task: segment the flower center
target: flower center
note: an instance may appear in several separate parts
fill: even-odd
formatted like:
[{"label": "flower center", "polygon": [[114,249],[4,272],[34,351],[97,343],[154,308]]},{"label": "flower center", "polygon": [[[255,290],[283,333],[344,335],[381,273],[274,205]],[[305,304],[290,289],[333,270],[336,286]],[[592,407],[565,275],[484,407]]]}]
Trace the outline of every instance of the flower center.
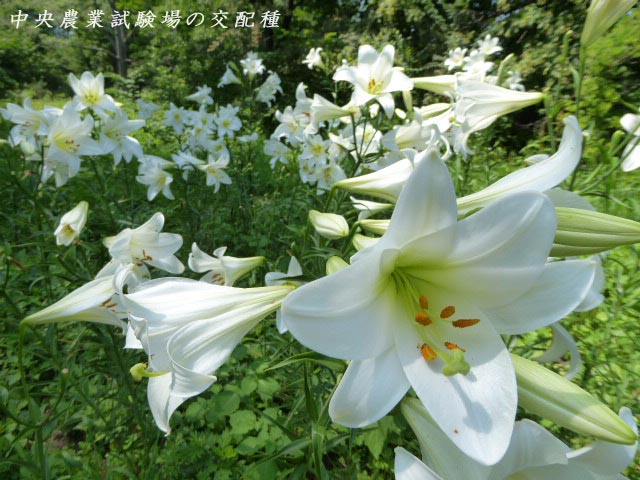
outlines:
[{"label": "flower center", "polygon": [[448,340],[442,342],[437,339],[434,331],[434,323],[444,324],[454,328],[466,328],[471,327],[479,323],[481,319],[473,318],[455,318],[456,309],[455,305],[448,305],[441,309],[437,315],[429,305],[429,301],[425,295],[420,295],[417,302],[418,310],[415,316],[415,321],[419,326],[420,333],[423,343],[418,346],[423,357],[427,361],[432,361],[438,358],[442,359],[445,364],[441,371],[444,375],[451,376],[459,373],[465,375],[470,372],[470,367],[465,358],[466,349]]}]

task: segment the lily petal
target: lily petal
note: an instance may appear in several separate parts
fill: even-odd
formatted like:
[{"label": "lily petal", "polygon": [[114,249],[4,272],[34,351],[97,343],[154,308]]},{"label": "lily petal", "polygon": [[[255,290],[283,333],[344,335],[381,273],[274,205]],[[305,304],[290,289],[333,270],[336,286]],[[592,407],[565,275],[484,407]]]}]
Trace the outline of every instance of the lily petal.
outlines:
[{"label": "lily petal", "polygon": [[483,309],[498,332],[512,335],[521,334],[547,326],[558,321],[573,311],[582,301],[589,292],[595,275],[596,263],[590,260],[571,260],[546,264],[543,273],[527,292],[508,304],[494,308],[487,308]]},{"label": "lily petal", "polygon": [[282,308],[282,317],[286,326],[295,338],[309,348],[325,355],[345,359],[366,359],[381,354],[392,345],[391,323],[396,313],[394,284],[386,280],[381,280],[380,270],[382,261],[382,252],[378,252],[379,261],[358,262],[330,276],[322,278],[298,288],[285,299]]},{"label": "lily petal", "polygon": [[396,480],[442,480],[442,478],[436,474],[428,467],[416,457],[401,447],[397,447],[395,450],[395,458],[394,467]]},{"label": "lily petal", "polygon": [[333,421],[342,425],[352,428],[358,428],[374,423],[384,416],[403,398],[410,386],[394,347],[376,357],[364,360],[355,360],[351,362],[344,375],[329,404],[329,413]]}]

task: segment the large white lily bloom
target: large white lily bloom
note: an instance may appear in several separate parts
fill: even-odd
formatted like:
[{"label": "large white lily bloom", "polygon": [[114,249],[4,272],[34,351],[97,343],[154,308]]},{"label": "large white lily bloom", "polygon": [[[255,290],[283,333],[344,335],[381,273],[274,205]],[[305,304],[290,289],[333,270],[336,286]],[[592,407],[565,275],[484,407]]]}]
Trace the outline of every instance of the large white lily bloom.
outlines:
[{"label": "large white lily bloom", "polygon": [[261,256],[241,258],[224,255],[226,251],[227,247],[219,247],[213,252],[214,257],[207,254],[200,249],[195,242],[192,245],[192,251],[189,256],[188,263],[190,269],[195,272],[200,273],[207,273],[199,280],[219,285],[232,286],[241,277],[250,271],[258,267],[264,262],[265,258]]},{"label": "large white lily bloom", "polygon": [[353,103],[358,106],[364,105],[372,99],[376,99],[380,104],[389,118],[393,115],[395,104],[391,93],[398,91],[408,91],[413,89],[413,82],[397,67],[393,67],[395,51],[394,47],[390,45],[385,46],[379,54],[371,45],[361,45],[358,51],[358,67],[339,67],[333,77],[333,81],[345,81],[354,84]]},{"label": "large white lily bloom", "polygon": [[631,171],[640,167],[640,115],[638,115],[627,113],[621,117],[620,122],[621,125],[627,133],[631,134],[635,137],[627,144],[623,153],[624,160],[622,166],[623,171]]},{"label": "large white lily bloom", "polygon": [[8,103],[6,109],[1,109],[3,118],[16,124],[10,131],[9,140],[10,145],[15,147],[25,140],[31,144],[36,144],[36,136],[44,136],[48,135],[49,128],[56,118],[62,114],[62,110],[54,107],[46,107],[40,111],[33,109],[31,103],[31,98],[24,99],[22,107],[16,104]]},{"label": "large white lily bloom", "polygon": [[215,118],[215,122],[217,126],[217,132],[220,139],[226,135],[233,138],[236,131],[240,130],[242,123],[237,114],[239,110],[239,107],[235,107],[230,104],[225,107],[220,107],[220,108]]},{"label": "large white lily bloom", "polygon": [[545,263],[555,234],[556,214],[550,199],[536,192],[523,192],[508,196],[459,222],[453,183],[446,167],[435,151],[430,151],[414,170],[398,200],[387,232],[376,244],[356,254],[350,267],[301,287],[286,299],[281,310],[287,328],[302,344],[325,355],[352,360],[331,401],[329,411],[333,420],[346,426],[359,427],[373,423],[390,411],[412,386],[438,424],[458,447],[481,463],[494,464],[506,451],[513,426],[517,402],[514,368],[499,333],[520,334],[553,323],[572,311],[585,295],[593,281],[594,265],[587,261]]},{"label": "large white lily bloom", "polygon": [[[576,118],[572,116],[565,119],[565,129],[557,152],[551,156],[526,168],[515,171],[482,190],[473,194],[458,199],[459,213],[465,213],[484,206],[510,193],[532,190],[539,191],[545,191],[558,185],[572,173],[580,159],[583,138],[581,129]],[[390,201],[396,201],[404,185],[414,168],[410,159],[403,159],[387,167],[372,173],[340,181],[335,186],[353,193],[375,196]],[[423,156],[419,155],[414,158],[414,163],[418,163]]]},{"label": "large white lily bloom", "polygon": [[[418,439],[424,463],[401,447],[395,448],[395,480],[504,480],[528,479],[599,480],[625,479],[619,473],[633,462],[638,445],[623,445],[598,440],[591,445],[578,450],[573,450],[555,437],[543,427],[529,420],[516,422],[509,446],[503,458],[495,466],[489,467],[479,464],[459,451],[438,428],[419,402],[414,399],[406,399],[402,405],[402,411]],[[636,422],[630,409],[623,407],[618,415],[637,433]]]},{"label": "large white lily bloom", "polygon": [[116,109],[116,105],[114,99],[109,95],[104,93],[104,75],[101,73],[94,77],[92,73],[85,71],[79,80],[74,74],[70,73],[68,79],[71,86],[75,94],[74,100],[76,100],[78,109],[90,108],[97,112],[108,110],[112,111]]},{"label": "large white lily bloom", "polygon": [[124,299],[132,326],[149,357],[149,369],[156,374],[166,373],[149,379],[148,392],[149,404],[158,427],[166,433],[170,433],[169,420],[176,408],[190,397],[200,394],[217,380],[213,373],[226,362],[235,347],[248,332],[264,318],[279,308],[282,300],[295,286],[281,286],[243,289],[209,284],[188,279],[168,278],[150,281],[137,288]]},{"label": "large white lily bloom", "polygon": [[65,213],[61,218],[58,226],[54,233],[56,237],[56,244],[59,245],[69,246],[79,235],[86,223],[89,204],[85,201],[81,201],[71,210]]},{"label": "large white lily bloom", "polygon": [[144,126],[145,121],[140,119],[130,120],[125,112],[120,109],[116,109],[114,116],[103,115],[100,131],[100,145],[103,150],[112,154],[114,158],[115,165],[117,166],[123,157],[128,164],[134,155],[139,159],[143,157],[143,153],[142,148],[138,140],[128,135]]},{"label": "large white lily bloom", "polygon": [[182,245],[182,238],[179,234],[165,233],[160,233],[164,223],[164,216],[158,212],[153,215],[147,222],[135,229],[127,228],[115,236],[105,238],[103,242],[108,249],[111,256],[122,263],[138,263],[143,262],[170,273],[181,274],[184,270],[184,266],[174,254]]}]

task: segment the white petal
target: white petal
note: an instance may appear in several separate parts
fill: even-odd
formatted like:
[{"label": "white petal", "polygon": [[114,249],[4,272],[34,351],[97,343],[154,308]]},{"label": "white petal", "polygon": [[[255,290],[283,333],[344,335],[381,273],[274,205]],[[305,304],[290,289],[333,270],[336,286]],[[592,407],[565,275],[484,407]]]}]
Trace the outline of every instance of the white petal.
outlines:
[{"label": "white petal", "polygon": [[[398,355],[411,385],[433,419],[455,445],[474,460],[485,465],[495,464],[504,454],[508,446],[514,423],[517,404],[517,393],[514,370],[507,351],[500,337],[486,319],[481,319],[480,323],[465,329],[450,328],[451,332],[444,340],[450,340],[467,349],[466,360],[472,369],[465,375],[445,376],[442,372],[443,361],[439,359],[427,362],[422,356],[418,347],[423,342],[417,330],[410,321],[396,321],[394,327]],[[464,308],[459,303],[455,305],[462,318],[479,318],[470,308]],[[432,293],[426,293],[430,303],[437,299]]]},{"label": "white petal", "polygon": [[395,461],[394,465],[395,477],[396,480],[443,480],[416,457],[401,447],[397,447],[395,450]]},{"label": "white petal", "polygon": [[355,360],[351,362],[344,375],[330,402],[329,413],[333,421],[342,425],[352,428],[363,427],[374,423],[384,416],[403,398],[410,386],[394,347],[376,357],[364,360]]},{"label": "white petal", "polygon": [[571,312],[579,305],[590,290],[595,274],[596,263],[590,260],[569,260],[546,264],[542,274],[528,291],[510,303],[499,307],[483,309],[499,333],[515,335],[521,334],[547,326],[558,321]]},{"label": "white petal", "polygon": [[579,125],[575,117],[568,117],[565,121],[565,128],[562,139],[557,152],[547,159],[525,168],[516,171],[499,180],[488,187],[476,193],[458,199],[459,212],[467,212],[486,205],[498,198],[510,193],[529,190],[542,191],[548,190],[556,186],[571,174],[579,162],[582,149],[582,133]]},{"label": "white petal", "polygon": [[[509,447],[504,457],[494,468],[492,472],[492,478],[509,478],[509,476],[530,468],[556,464],[561,465],[567,465],[566,453],[572,450],[543,427],[529,420],[516,422]],[[541,478],[535,476],[531,477],[526,476],[523,478]]]},{"label": "white petal", "polygon": [[153,377],[148,379],[147,396],[151,411],[158,428],[168,435],[170,432],[169,419],[173,413],[186,399],[176,397],[170,394],[171,384],[172,379],[170,374],[166,374],[157,377]]},{"label": "white petal", "polygon": [[640,167],[640,149],[639,140],[634,140],[628,144],[623,153],[626,157],[622,164],[622,169],[626,172],[634,170]]},{"label": "white petal", "polygon": [[549,349],[539,356],[533,359],[541,363],[554,362],[560,360],[569,351],[571,358],[570,367],[565,377],[570,380],[575,377],[579,370],[581,365],[581,355],[578,349],[576,341],[566,329],[558,323],[550,326],[553,331],[553,336],[552,343]]},{"label": "white petal", "polygon": [[[290,294],[285,300],[282,307],[282,317],[286,326],[295,338],[304,345],[322,354],[343,359],[364,359],[379,355],[390,347],[393,341],[390,324],[396,317],[394,285],[380,274],[380,260],[368,258],[366,262],[358,262],[328,277],[324,277],[302,286]],[[381,257],[380,251],[376,256]]]},{"label": "white petal", "polygon": [[457,224],[456,242],[450,254],[435,266],[430,259],[428,264],[404,269],[409,273],[432,283],[455,291],[482,307],[494,307],[511,302],[531,288],[541,274],[554,237],[557,221],[554,207],[546,196],[533,192],[524,192],[511,195],[494,203]]},{"label": "white petal", "polygon": [[125,346],[123,347],[126,349],[143,349],[143,346],[139,339],[135,335],[135,333],[130,324],[127,327]]},{"label": "white petal", "polygon": [[457,223],[457,216],[456,195],[452,180],[448,170],[435,150],[428,150],[419,154],[414,161],[417,166],[409,178],[399,197],[387,231],[381,240],[385,245],[394,246],[404,245],[415,239],[444,229]]}]

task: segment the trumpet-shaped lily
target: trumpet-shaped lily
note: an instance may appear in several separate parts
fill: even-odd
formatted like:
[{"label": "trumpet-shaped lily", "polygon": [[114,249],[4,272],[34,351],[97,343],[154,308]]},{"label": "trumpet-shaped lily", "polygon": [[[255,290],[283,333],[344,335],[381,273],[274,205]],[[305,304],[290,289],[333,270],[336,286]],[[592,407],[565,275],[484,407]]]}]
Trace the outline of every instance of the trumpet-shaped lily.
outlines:
[{"label": "trumpet-shaped lily", "polygon": [[391,93],[397,91],[408,91],[413,89],[413,82],[397,67],[393,67],[395,51],[394,46],[388,45],[379,53],[369,45],[361,45],[358,51],[358,67],[339,67],[333,77],[333,81],[346,81],[354,85],[353,103],[359,106],[364,105],[371,100],[376,99],[380,104],[389,118],[393,115],[395,104]]},{"label": "trumpet-shaped lily", "polygon": [[306,56],[302,63],[307,65],[310,70],[317,66],[321,66],[323,62],[322,61],[321,54],[322,48],[311,48],[309,52]]},{"label": "trumpet-shaped lily", "polygon": [[206,186],[214,186],[214,192],[218,192],[221,184],[230,185],[232,181],[228,174],[224,170],[228,165],[230,161],[226,158],[221,158],[214,160],[213,156],[209,154],[207,164],[198,165],[195,167],[206,173]]},{"label": "trumpet-shaped lily", "polygon": [[213,257],[202,251],[195,242],[192,245],[192,251],[189,257],[188,262],[189,268],[195,272],[202,273],[207,272],[200,280],[219,285],[232,286],[242,276],[261,265],[266,260],[262,256],[242,258],[233,257],[224,255],[227,247],[222,247],[215,249]]},{"label": "trumpet-shaped lily", "polygon": [[213,373],[226,362],[235,347],[249,331],[263,319],[279,308],[282,300],[294,287],[290,285],[244,289],[209,284],[187,279],[169,278],[150,281],[123,297],[132,327],[149,356],[149,370],[148,400],[155,420],[159,428],[168,434],[170,417],[179,405],[191,397],[201,393],[217,380]]},{"label": "trumpet-shaped lily", "polygon": [[103,242],[108,249],[111,256],[122,263],[138,263],[143,262],[171,273],[182,273],[185,267],[174,254],[182,245],[182,238],[179,234],[165,233],[160,233],[164,223],[164,216],[158,212],[151,217],[147,222],[135,229],[127,228],[115,236],[105,238]]},{"label": "trumpet-shaped lily", "polygon": [[210,95],[212,89],[205,84],[205,85],[198,87],[196,92],[186,97],[188,99],[199,103],[202,105],[213,105],[213,99]]},{"label": "trumpet-shaped lily", "polygon": [[68,79],[71,86],[75,94],[74,99],[77,101],[78,109],[91,108],[98,113],[104,110],[108,110],[112,111],[116,109],[116,105],[114,99],[109,95],[104,93],[104,75],[101,73],[96,76],[86,70],[79,79],[74,75],[70,73]]},{"label": "trumpet-shaped lily", "polygon": [[572,311],[587,293],[595,272],[592,262],[573,261],[545,264],[556,227],[555,209],[546,196],[533,192],[522,192],[497,201],[480,212],[458,222],[454,187],[446,166],[433,150],[416,167],[400,196],[386,233],[376,244],[356,254],[350,267],[300,287],[286,299],[281,310],[287,328],[302,344],[325,355],[352,360],[331,401],[329,411],[333,421],[355,428],[373,423],[390,411],[412,386],[438,424],[458,447],[481,463],[496,463],[506,451],[513,426],[517,402],[515,376],[509,355],[498,333],[523,333],[553,323]]},{"label": "trumpet-shaped lily", "polygon": [[57,245],[63,245],[68,246],[77,238],[84,227],[86,223],[89,204],[85,201],[80,201],[78,205],[61,217],[59,225],[54,233]]},{"label": "trumpet-shaped lily", "polygon": [[216,88],[221,88],[224,86],[231,84],[241,84],[240,80],[235,74],[228,65]]},{"label": "trumpet-shaped lily", "polygon": [[[496,465],[489,467],[479,464],[459,451],[437,427],[418,400],[408,399],[402,403],[402,412],[418,438],[424,463],[401,447],[395,448],[395,480],[454,480],[462,478],[469,480],[563,479],[570,480],[609,480],[627,478],[617,475],[632,462],[637,450],[637,445],[621,445],[603,441],[597,441],[591,445],[574,451],[541,426],[529,420],[516,422],[509,446],[503,458]],[[637,427],[631,411],[623,406],[619,415],[630,427],[637,431]]]}]

